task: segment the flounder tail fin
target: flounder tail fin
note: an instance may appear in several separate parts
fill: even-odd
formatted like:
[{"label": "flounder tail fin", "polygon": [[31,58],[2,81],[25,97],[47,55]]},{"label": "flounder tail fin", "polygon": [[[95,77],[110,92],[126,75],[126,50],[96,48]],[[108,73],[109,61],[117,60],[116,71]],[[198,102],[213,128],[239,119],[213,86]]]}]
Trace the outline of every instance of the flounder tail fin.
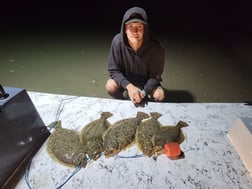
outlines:
[{"label": "flounder tail fin", "polygon": [[113,114],[110,112],[102,112],[101,114],[101,118],[107,119],[108,118],[112,116]]},{"label": "flounder tail fin", "polygon": [[183,121],[179,121],[176,126],[176,127],[180,127],[179,128],[190,126],[185,122]]},{"label": "flounder tail fin", "polygon": [[50,130],[54,128],[57,129],[57,128],[61,128],[61,120],[57,120],[59,121],[55,121],[51,123],[47,126]]},{"label": "flounder tail fin", "polygon": [[142,120],[150,117],[149,116],[148,114],[144,112],[139,111],[138,110],[137,115],[136,117],[142,119]]},{"label": "flounder tail fin", "polygon": [[150,112],[151,117],[155,119],[157,119],[163,115],[157,112]]}]

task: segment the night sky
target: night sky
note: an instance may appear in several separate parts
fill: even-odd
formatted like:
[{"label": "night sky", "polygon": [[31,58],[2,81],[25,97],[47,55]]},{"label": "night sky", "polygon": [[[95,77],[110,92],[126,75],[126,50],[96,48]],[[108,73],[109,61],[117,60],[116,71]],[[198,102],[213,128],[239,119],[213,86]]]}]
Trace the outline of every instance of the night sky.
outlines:
[{"label": "night sky", "polygon": [[0,20],[5,29],[14,28],[24,29],[27,28],[45,28],[43,29],[59,28],[65,30],[72,28],[82,28],[87,30],[96,31],[111,29],[119,29],[124,12],[129,8],[133,6],[141,6],[146,10],[151,28],[156,32],[163,32],[185,30],[194,32],[199,30],[203,31],[216,30],[238,30],[247,32],[247,30],[251,30],[250,10],[249,5],[240,1],[160,1],[121,1],[116,1],[61,1],[35,1],[31,2],[19,1],[15,2],[11,1],[2,5],[0,9]]}]

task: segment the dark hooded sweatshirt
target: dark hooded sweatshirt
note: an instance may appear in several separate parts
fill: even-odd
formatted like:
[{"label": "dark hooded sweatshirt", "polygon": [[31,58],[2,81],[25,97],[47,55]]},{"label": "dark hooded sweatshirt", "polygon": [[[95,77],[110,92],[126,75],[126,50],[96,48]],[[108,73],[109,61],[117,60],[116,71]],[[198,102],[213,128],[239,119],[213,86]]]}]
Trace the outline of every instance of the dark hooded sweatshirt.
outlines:
[{"label": "dark hooded sweatshirt", "polygon": [[[124,15],[122,20],[121,29],[120,33],[115,35],[112,41],[110,50],[109,55],[108,70],[110,77],[116,81],[122,88],[126,89],[126,86],[130,83],[134,84],[140,88],[145,90],[146,94],[152,93],[150,92],[159,86],[162,80],[161,76],[163,72],[164,62],[164,50],[158,41],[151,38],[149,32],[147,17],[145,10],[139,7],[134,7],[127,10]],[[132,14],[139,13],[142,18],[146,23],[144,27],[144,39],[141,47],[136,51],[135,51],[129,46],[126,34],[125,33],[125,22],[130,19]]]}]

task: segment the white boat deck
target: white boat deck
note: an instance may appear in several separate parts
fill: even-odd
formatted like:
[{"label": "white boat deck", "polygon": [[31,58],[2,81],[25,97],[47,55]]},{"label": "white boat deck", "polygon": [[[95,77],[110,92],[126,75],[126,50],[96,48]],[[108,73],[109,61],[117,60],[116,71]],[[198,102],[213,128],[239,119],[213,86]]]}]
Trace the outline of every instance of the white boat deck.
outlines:
[{"label": "white boat deck", "polygon": [[[122,152],[117,156],[108,158],[101,156],[97,161],[89,161],[86,167],[79,170],[72,168],[66,167],[54,161],[48,155],[45,148],[46,141],[33,158],[29,169],[15,188],[20,189],[30,188],[35,189],[54,189],[58,187],[75,189],[86,188],[84,189],[97,188],[118,188],[122,189],[137,188],[141,189],[154,188],[177,188],[181,189],[202,188],[219,188],[238,189],[236,188],[248,189],[252,189],[252,177],[243,164],[238,154],[232,145],[227,136],[237,117],[247,117],[252,118],[252,107],[241,103],[149,103],[144,107],[136,107],[129,101],[125,101],[101,98],[72,96],[44,93],[28,92],[43,121],[47,125],[56,120],[62,120],[62,127],[78,130],[91,121],[99,118],[101,111],[110,111],[114,115],[108,119],[111,123],[124,118],[135,117],[137,111],[142,111],[147,113],[154,112],[158,112],[163,115],[158,120],[164,125],[174,125],[181,120],[186,122],[190,125],[182,129],[186,137],[184,142],[180,146],[186,157],[178,160],[172,160],[163,155],[158,156],[156,161],[145,156],[137,157],[140,153],[135,145]],[[77,171],[75,175],[73,171]]]}]

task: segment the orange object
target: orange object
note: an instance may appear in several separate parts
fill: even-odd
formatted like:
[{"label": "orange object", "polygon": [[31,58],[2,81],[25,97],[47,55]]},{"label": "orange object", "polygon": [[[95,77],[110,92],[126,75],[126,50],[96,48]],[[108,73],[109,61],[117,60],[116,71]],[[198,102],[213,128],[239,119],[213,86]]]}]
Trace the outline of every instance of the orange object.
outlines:
[{"label": "orange object", "polygon": [[164,149],[165,153],[168,157],[172,159],[176,159],[179,158],[180,154],[181,156],[181,152],[180,145],[177,143],[168,143],[164,145]]}]

